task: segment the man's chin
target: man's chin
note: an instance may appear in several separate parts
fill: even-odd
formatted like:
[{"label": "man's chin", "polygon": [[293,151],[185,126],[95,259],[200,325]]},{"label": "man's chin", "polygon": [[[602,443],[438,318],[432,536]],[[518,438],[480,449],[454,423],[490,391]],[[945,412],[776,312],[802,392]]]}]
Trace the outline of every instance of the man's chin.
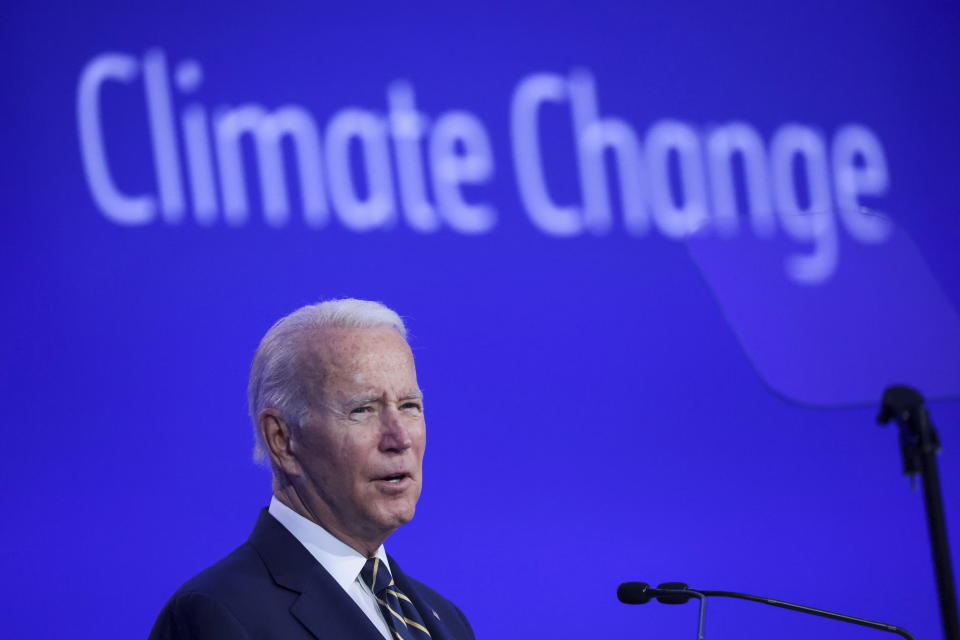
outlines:
[{"label": "man's chin", "polygon": [[420,492],[419,486],[412,485],[405,490],[397,492],[390,492],[378,491],[376,496],[368,502],[369,508],[368,513],[372,521],[378,523],[384,531],[391,533],[413,519]]},{"label": "man's chin", "polygon": [[384,529],[388,529],[391,533],[412,520],[415,513],[415,504],[399,505],[395,504],[386,506],[382,511],[378,520],[384,525]]}]

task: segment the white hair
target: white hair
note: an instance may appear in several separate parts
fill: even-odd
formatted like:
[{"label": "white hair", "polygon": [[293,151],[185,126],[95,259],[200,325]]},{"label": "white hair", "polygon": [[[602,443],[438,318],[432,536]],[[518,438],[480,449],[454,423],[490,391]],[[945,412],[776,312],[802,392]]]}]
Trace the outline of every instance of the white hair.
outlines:
[{"label": "white hair", "polygon": [[406,329],[403,321],[397,313],[379,302],[348,298],[328,300],[302,307],[277,321],[265,334],[256,351],[251,366],[248,389],[248,402],[255,438],[253,457],[256,462],[265,464],[268,458],[259,423],[259,416],[266,408],[276,409],[290,426],[298,427],[308,411],[309,407],[303,372],[304,337],[326,327],[355,328],[393,327],[406,339]]}]

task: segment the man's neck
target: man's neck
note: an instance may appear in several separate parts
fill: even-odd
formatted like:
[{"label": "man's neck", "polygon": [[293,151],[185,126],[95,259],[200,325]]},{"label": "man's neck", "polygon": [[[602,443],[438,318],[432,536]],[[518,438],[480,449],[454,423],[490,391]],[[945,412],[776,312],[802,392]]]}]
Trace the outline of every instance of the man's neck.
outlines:
[{"label": "man's neck", "polygon": [[372,558],[386,538],[374,541],[358,539],[332,526],[316,515],[300,497],[295,488],[289,484],[282,486],[274,486],[274,495],[276,499],[299,515],[321,527],[342,542],[368,558]]}]

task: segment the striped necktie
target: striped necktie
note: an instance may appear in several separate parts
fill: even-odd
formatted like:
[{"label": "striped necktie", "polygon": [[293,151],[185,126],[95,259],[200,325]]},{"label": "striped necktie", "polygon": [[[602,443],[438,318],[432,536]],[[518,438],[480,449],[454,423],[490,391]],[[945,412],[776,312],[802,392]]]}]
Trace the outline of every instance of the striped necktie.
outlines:
[{"label": "striped necktie", "polygon": [[377,558],[369,558],[361,571],[361,578],[374,594],[377,599],[381,611],[395,640],[426,640],[430,638],[430,634],[410,599],[396,586],[387,566]]}]

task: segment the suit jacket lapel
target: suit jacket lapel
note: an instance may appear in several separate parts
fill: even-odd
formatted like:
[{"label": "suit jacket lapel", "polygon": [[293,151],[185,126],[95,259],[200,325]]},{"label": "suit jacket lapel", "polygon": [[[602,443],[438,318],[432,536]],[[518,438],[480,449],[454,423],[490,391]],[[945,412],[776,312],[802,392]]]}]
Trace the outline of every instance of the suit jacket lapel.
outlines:
[{"label": "suit jacket lapel", "polygon": [[[302,593],[291,608],[291,613],[315,636],[319,639],[341,640],[347,638],[362,640],[383,640],[383,637],[363,612],[335,581],[327,573],[326,578],[330,585],[323,584],[318,580],[316,584],[310,586]],[[326,573],[322,566],[316,568]]]},{"label": "suit jacket lapel", "polygon": [[277,585],[300,594],[291,608],[291,613],[318,639],[340,640],[346,638],[361,640],[383,640],[381,634],[351,598],[290,532],[278,522],[264,508],[248,541],[259,553]]}]

